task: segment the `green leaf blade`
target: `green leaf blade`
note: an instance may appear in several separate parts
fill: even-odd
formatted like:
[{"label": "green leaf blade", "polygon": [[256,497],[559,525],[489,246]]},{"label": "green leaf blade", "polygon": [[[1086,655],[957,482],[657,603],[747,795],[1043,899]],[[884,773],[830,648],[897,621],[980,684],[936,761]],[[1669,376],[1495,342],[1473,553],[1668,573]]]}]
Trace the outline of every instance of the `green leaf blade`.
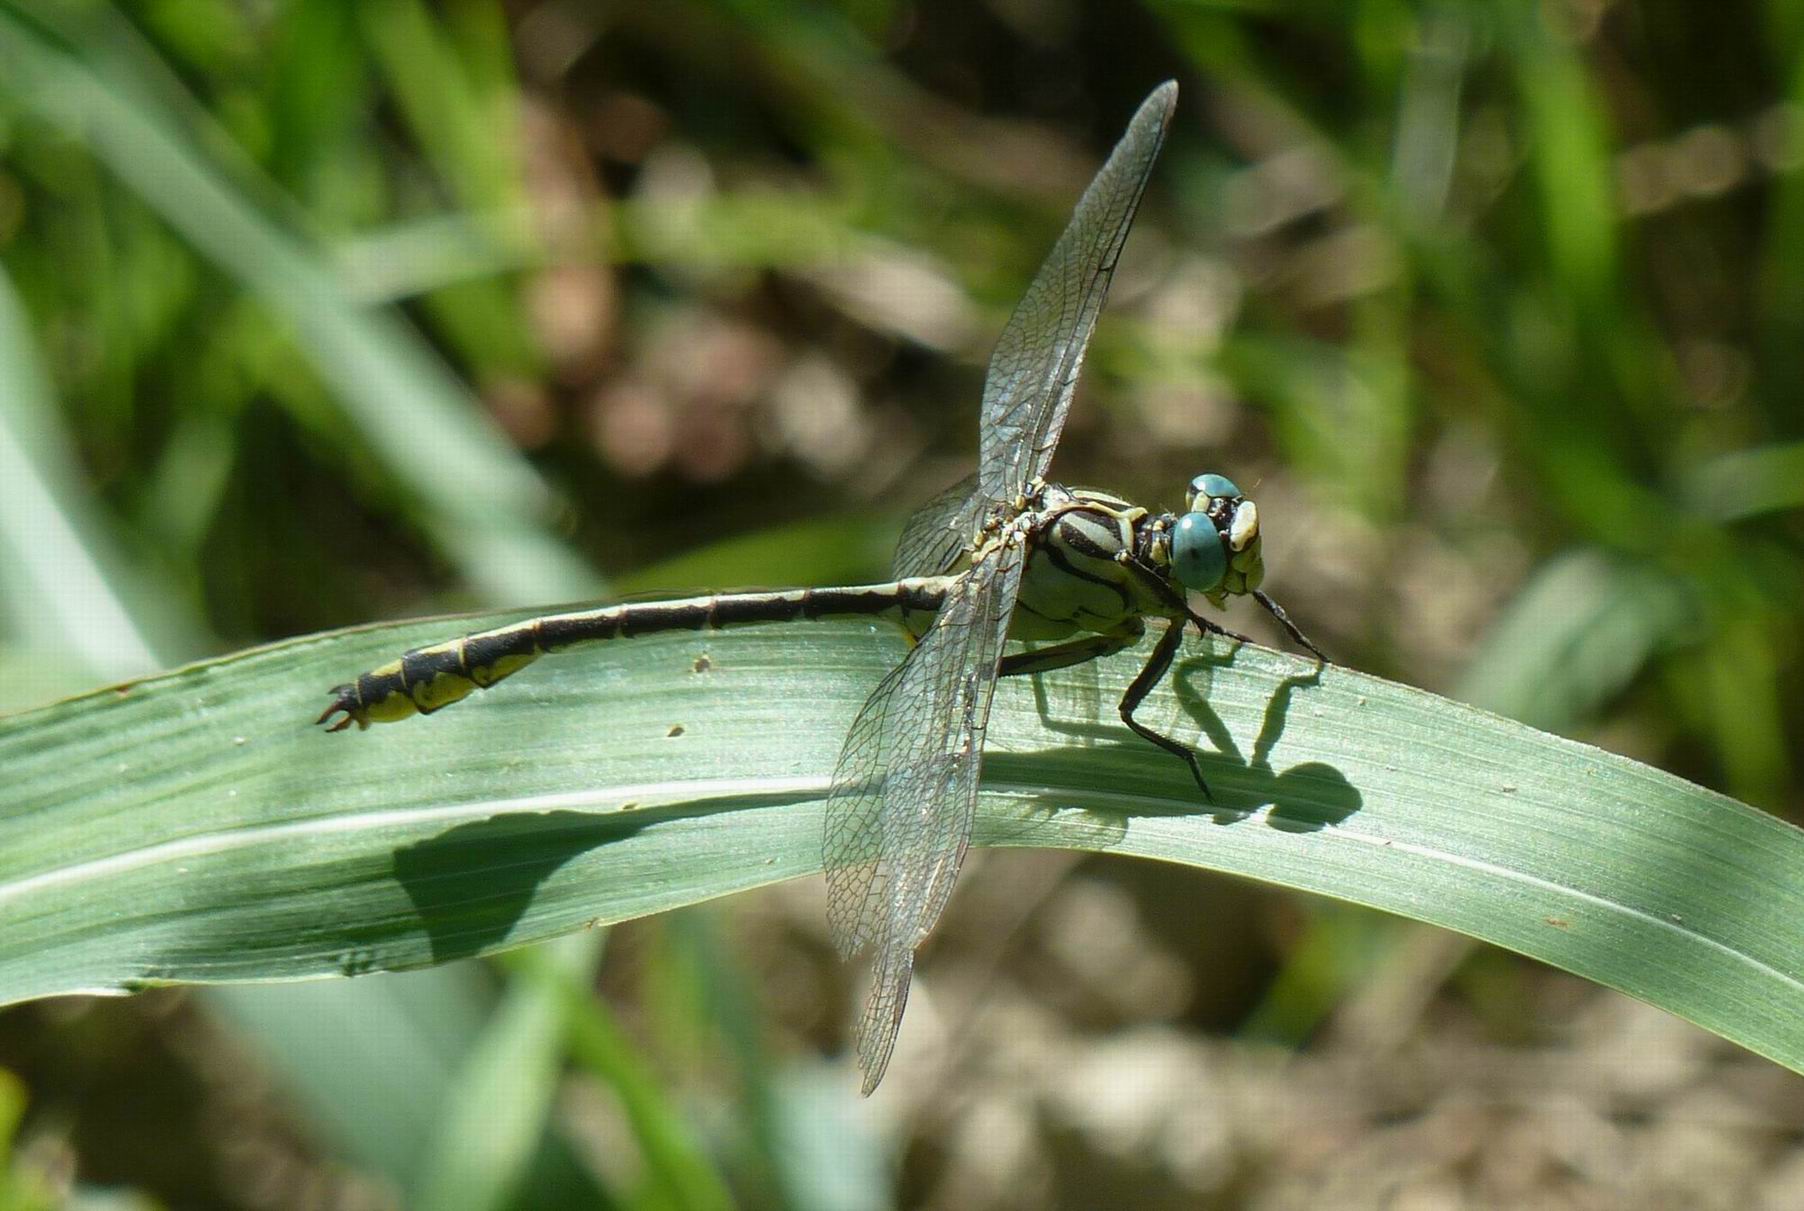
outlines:
[{"label": "green leaf blade", "polygon": [[[164,982],[289,979],[418,966],[505,948],[818,872],[822,800],[844,727],[903,644],[891,629],[856,621],[647,637],[547,660],[492,691],[430,718],[338,736],[310,726],[331,685],[406,648],[492,619],[390,626],[290,642],[0,721],[0,762],[14,782],[0,824],[0,1000]],[[975,843],[1110,852],[1184,863],[1362,903],[1492,941],[1650,1001],[1804,1071],[1804,939],[1792,924],[1804,911],[1804,832],[1649,767],[1403,686],[1251,647],[1234,652],[1193,643],[1139,717],[1201,748],[1215,801],[1201,802],[1183,767],[1122,730],[1114,709],[1135,655],[1002,686],[996,701]]]}]

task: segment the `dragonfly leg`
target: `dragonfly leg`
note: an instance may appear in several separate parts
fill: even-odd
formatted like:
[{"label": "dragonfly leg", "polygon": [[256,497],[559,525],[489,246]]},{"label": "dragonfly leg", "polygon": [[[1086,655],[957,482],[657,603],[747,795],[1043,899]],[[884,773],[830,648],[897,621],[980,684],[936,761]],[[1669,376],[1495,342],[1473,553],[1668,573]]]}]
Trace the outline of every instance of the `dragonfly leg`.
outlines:
[{"label": "dragonfly leg", "polygon": [[1195,625],[1202,634],[1214,634],[1233,641],[1238,644],[1250,644],[1254,642],[1250,637],[1222,626],[1190,610],[1185,606],[1185,612],[1189,621]]},{"label": "dragonfly leg", "polygon": [[1316,656],[1321,663],[1326,664],[1330,662],[1324,653],[1300,631],[1280,605],[1262,591],[1254,589],[1253,596],[1284,628],[1293,640]]},{"label": "dragonfly leg", "polygon": [[1253,640],[1249,637],[1224,627],[1198,614],[1190,609],[1182,594],[1173,589],[1165,577],[1140,561],[1125,553],[1117,559],[1138,578],[1146,589],[1164,602],[1171,616],[1186,618],[1197,627],[1202,635],[1214,634],[1241,644],[1252,644]]},{"label": "dragonfly leg", "polygon": [[1182,622],[1174,621],[1160,638],[1147,663],[1128,688],[1119,706],[1120,715],[1124,723],[1139,736],[1183,760],[1207,800],[1213,800],[1194,750],[1134,720],[1133,713],[1153,688],[1168,672],[1183,636]]},{"label": "dragonfly leg", "polygon": [[1144,635],[1144,627],[1137,618],[1114,631],[1086,636],[1044,648],[1005,656],[1000,665],[1000,676],[1009,676],[1047,672],[1072,666],[1112,655],[1136,643]]}]

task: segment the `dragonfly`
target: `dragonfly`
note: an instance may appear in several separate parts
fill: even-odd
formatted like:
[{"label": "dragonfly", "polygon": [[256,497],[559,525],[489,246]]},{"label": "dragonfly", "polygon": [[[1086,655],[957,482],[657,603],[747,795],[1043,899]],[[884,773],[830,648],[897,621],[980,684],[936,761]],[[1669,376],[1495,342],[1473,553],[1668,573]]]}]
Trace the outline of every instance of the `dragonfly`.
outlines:
[{"label": "dragonfly", "polygon": [[1174,111],[1178,86],[1168,81],[1148,95],[1093,181],[998,339],[982,393],[979,469],[920,508],[903,527],[887,583],[603,605],[555,613],[413,650],[332,690],[332,703],[317,721],[334,731],[429,714],[499,682],[545,655],[596,642],[662,632],[842,616],[895,615],[914,639],[906,657],[880,681],[851,724],[832,777],[824,814],[823,852],[830,934],[847,962],[868,954],[873,978],[853,1032],[864,1094],[874,1092],[890,1063],[920,947],[946,908],[971,837],[988,718],[998,678],[1051,671],[1116,654],[1142,641],[1148,617],[1167,624],[1119,702],[1119,717],[1132,732],[1183,761],[1206,799],[1210,792],[1194,749],[1137,721],[1134,711],[1168,672],[1188,627],[1238,643],[1251,642],[1191,609],[1192,592],[1221,609],[1230,597],[1250,595],[1322,663],[1327,659],[1261,587],[1264,575],[1258,507],[1229,478],[1211,472],[1189,482],[1183,513],[1156,513],[1112,495],[1045,480],[1104,298]]}]

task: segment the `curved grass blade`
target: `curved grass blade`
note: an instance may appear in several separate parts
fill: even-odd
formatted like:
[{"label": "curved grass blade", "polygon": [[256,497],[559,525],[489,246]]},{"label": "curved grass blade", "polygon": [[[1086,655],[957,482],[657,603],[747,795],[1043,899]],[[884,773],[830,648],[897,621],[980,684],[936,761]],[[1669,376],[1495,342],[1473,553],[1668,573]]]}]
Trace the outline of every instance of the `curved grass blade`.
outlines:
[{"label": "curved grass blade", "polygon": [[[446,631],[443,620],[300,639],[0,720],[0,1001],[173,982],[295,979],[424,965],[524,943],[816,872],[829,771],[852,716],[903,647],[900,637],[856,621],[650,637],[535,669],[482,704],[344,742],[307,726],[333,678]],[[1202,739],[1215,805],[1200,804],[1183,771],[1121,731],[1112,707],[1139,662],[1132,652],[1092,665],[998,686],[990,722],[975,841],[1132,854],[1224,871],[1385,909],[1503,945],[1652,1002],[1801,1072],[1804,1061],[1804,831],[1649,767],[1393,683],[1249,647],[1233,653],[1192,642],[1141,715],[1170,734]]]},{"label": "curved grass blade", "polygon": [[[552,530],[550,489],[509,444],[432,349],[391,309],[362,305],[337,278],[325,254],[266,212],[237,180],[198,148],[181,120],[140,79],[132,61],[96,35],[76,53],[16,5],[0,0],[0,91],[32,114],[65,129],[201,254],[216,264],[292,327],[297,346],[396,481],[424,502],[420,514],[438,546],[455,560],[470,582],[495,599],[515,600],[520,583],[532,583],[543,598],[572,598],[593,592],[595,578]],[[432,458],[418,456],[421,433],[433,434]]]}]

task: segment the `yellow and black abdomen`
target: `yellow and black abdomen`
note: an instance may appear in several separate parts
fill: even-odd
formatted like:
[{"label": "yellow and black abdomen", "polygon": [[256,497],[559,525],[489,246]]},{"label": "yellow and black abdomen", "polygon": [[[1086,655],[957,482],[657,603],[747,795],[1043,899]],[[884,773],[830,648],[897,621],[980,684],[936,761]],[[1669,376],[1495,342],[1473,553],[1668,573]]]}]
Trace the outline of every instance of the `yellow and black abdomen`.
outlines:
[{"label": "yellow and black abdomen", "polygon": [[429,714],[499,682],[544,655],[595,642],[677,630],[700,630],[801,619],[898,613],[931,616],[942,604],[952,578],[935,576],[864,586],[713,595],[697,598],[601,606],[545,616],[415,649],[332,690],[333,701],[317,721],[335,731]]}]

